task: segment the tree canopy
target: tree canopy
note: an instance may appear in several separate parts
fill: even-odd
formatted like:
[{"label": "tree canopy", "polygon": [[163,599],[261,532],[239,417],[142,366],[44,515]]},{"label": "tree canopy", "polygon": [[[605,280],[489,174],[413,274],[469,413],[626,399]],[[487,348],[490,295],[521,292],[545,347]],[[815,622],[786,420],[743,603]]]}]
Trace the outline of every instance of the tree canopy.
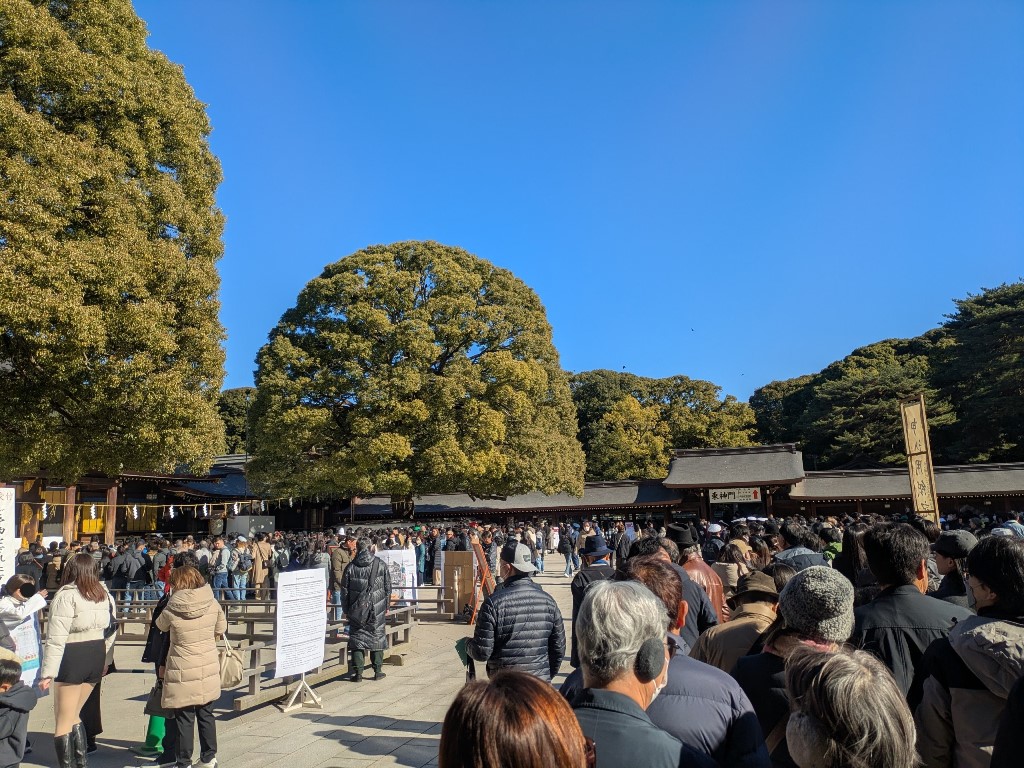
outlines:
[{"label": "tree canopy", "polygon": [[[738,401],[732,396],[721,397],[721,388],[712,383],[679,375],[661,379],[641,377],[632,373],[598,370],[579,373],[572,377],[571,386],[579,417],[579,438],[587,457],[587,477],[591,480],[614,480],[642,477],[649,478],[666,476],[672,448],[735,447],[752,445],[754,433],[754,414],[749,405]],[[632,425],[625,424],[626,416],[640,420]],[[625,401],[632,400],[636,407]]]},{"label": "tree canopy", "polygon": [[255,387],[240,387],[224,390],[220,395],[217,402],[217,409],[224,426],[226,442],[226,450],[228,454],[242,454],[247,452],[248,413],[250,404],[255,394]]},{"label": "tree canopy", "polygon": [[250,412],[251,478],[276,492],[357,495],[385,493],[400,501],[427,492],[463,492],[475,496],[502,496],[533,491],[582,493],[584,458],[576,436],[576,416],[566,374],[561,370],[544,309],[536,294],[511,273],[458,248],[431,242],[405,242],[369,247],[330,265],[300,292],[295,307],[287,311],[258,355],[257,394]]},{"label": "tree canopy", "polygon": [[169,469],[182,462],[201,470],[223,440],[215,405],[223,372],[216,263],[221,254],[222,218],[214,203],[221,170],[206,141],[211,125],[179,67],[146,46],[146,30],[128,0],[82,0],[64,3],[6,0],[0,8],[0,182],[5,202],[0,214],[0,401],[0,477],[39,472],[57,480],[72,481],[89,469],[117,475],[123,469]]},{"label": "tree canopy", "polygon": [[986,461],[1024,461],[1024,283],[1016,282],[955,301],[956,309],[941,327],[913,339],[881,341],[859,349],[816,374],[771,383],[756,390],[749,401],[756,414],[759,437],[765,442],[798,441],[812,467],[827,468],[864,460],[895,465],[905,460],[899,405],[902,399],[925,395],[935,463],[953,464]]}]

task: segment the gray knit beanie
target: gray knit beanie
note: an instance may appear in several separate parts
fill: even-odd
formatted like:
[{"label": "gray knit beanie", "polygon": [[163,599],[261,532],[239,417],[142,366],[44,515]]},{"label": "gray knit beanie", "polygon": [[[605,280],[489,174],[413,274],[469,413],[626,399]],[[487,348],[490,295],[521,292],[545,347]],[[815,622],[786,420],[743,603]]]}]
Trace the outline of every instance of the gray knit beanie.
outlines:
[{"label": "gray knit beanie", "polygon": [[778,609],[788,627],[810,639],[825,642],[845,643],[850,637],[854,627],[853,605],[854,601],[854,590],[848,579],[830,567],[824,566],[812,566],[797,573],[784,588],[779,596]]}]

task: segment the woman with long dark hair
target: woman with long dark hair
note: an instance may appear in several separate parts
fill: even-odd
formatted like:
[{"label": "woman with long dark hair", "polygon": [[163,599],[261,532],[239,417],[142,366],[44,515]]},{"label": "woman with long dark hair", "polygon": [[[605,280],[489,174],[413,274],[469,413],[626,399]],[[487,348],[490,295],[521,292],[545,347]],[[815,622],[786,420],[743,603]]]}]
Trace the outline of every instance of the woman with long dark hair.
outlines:
[{"label": "woman with long dark hair", "polygon": [[64,566],[62,585],[53,598],[49,609],[46,640],[39,684],[40,690],[54,689],[55,726],[55,748],[59,768],[84,768],[87,764],[87,735],[81,720],[82,708],[112,661],[116,630],[114,600],[100,582],[96,562],[89,554],[78,554]]}]

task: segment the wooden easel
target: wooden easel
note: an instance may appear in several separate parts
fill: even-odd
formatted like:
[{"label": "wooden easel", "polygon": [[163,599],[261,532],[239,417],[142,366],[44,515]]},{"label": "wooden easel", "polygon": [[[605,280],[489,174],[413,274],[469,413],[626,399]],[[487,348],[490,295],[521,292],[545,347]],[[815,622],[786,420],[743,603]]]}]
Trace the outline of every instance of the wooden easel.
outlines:
[{"label": "wooden easel", "polygon": [[471,612],[467,623],[473,625],[475,623],[479,608],[485,598],[496,591],[496,582],[489,568],[486,556],[483,551],[482,546],[478,540],[472,543],[472,549],[475,554],[478,570],[479,578],[475,581],[471,605]]}]

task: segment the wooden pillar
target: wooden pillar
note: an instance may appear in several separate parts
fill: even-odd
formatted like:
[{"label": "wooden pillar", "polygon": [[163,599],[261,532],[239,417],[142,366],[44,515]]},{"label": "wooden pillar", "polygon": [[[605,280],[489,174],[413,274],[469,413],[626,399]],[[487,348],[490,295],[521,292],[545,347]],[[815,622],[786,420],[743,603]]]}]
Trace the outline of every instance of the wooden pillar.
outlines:
[{"label": "wooden pillar", "polygon": [[76,514],[77,487],[74,485],[68,485],[65,490],[64,515],[62,536],[64,541],[69,544],[75,540],[77,535]]},{"label": "wooden pillar", "polygon": [[107,489],[106,498],[106,506],[104,514],[104,527],[103,538],[104,544],[109,545],[114,544],[116,533],[116,528],[117,512],[116,508],[118,497],[118,487],[116,483]]},{"label": "wooden pillar", "polygon": [[773,517],[773,505],[774,501],[773,496],[773,487],[761,488],[762,498],[764,500],[765,510],[765,517]]}]

